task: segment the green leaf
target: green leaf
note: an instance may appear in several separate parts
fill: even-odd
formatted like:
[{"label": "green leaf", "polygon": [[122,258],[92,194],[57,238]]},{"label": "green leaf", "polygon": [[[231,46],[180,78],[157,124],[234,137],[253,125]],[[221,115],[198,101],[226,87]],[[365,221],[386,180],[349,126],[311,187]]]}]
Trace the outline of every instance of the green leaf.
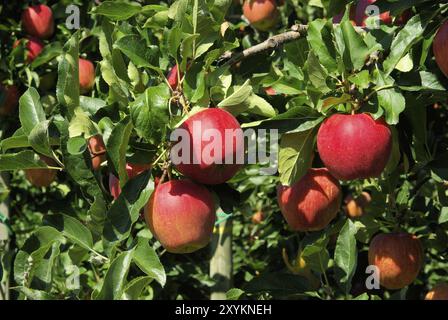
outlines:
[{"label": "green leaf", "polygon": [[105,16],[110,19],[117,21],[126,20],[141,12],[142,8],[140,4],[135,2],[131,2],[117,1],[116,2],[110,1],[105,1],[95,8],[94,12],[92,13]]},{"label": "green leaf", "polygon": [[138,67],[151,67],[155,68],[158,64],[158,56],[159,50],[157,46],[153,45],[147,45],[139,36],[135,35],[128,35],[121,38],[115,42],[113,46],[118,49],[122,52]]},{"label": "green leaf", "polygon": [[330,73],[336,71],[338,66],[336,60],[336,50],[334,46],[331,34],[331,31],[327,28],[325,20],[318,19],[311,22],[309,26],[307,34],[307,38],[308,42],[313,50],[318,56],[319,60],[322,64]]},{"label": "green leaf", "polygon": [[0,171],[10,171],[22,169],[30,169],[49,168],[53,168],[55,167],[50,167],[44,162],[40,158],[36,153],[30,150],[26,150],[16,153],[11,153],[0,155]]},{"label": "green leaf", "polygon": [[335,274],[336,279],[338,283],[344,290],[347,295],[350,291],[352,278],[356,270],[357,263],[357,259],[356,234],[358,230],[354,222],[347,218],[346,222],[342,228],[338,237],[335,250],[334,259],[336,267]]},{"label": "green leaf", "polygon": [[86,141],[84,137],[80,136],[76,137],[74,137],[69,139],[67,143],[67,150],[70,154],[75,155],[79,155],[84,153],[87,147]]},{"label": "green leaf", "polygon": [[151,277],[145,276],[141,276],[143,277],[137,277],[131,280],[126,286],[124,290],[123,299],[128,300],[138,300],[141,296],[142,292],[150,283],[153,279]]},{"label": "green leaf", "polygon": [[160,261],[158,256],[154,249],[148,244],[148,240],[144,238],[140,238],[139,240],[133,256],[134,261],[138,267],[150,277],[156,280],[163,287],[166,282],[166,276],[164,268]]},{"label": "green leaf", "polygon": [[33,61],[31,64],[31,68],[34,69],[38,67],[47,63],[53,59],[61,55],[62,51],[62,47],[60,42],[49,42],[51,43],[45,45],[43,49],[39,54]]},{"label": "green leaf", "polygon": [[79,67],[78,63],[79,57],[79,33],[75,32],[69,40],[64,45],[61,58],[58,67],[58,80],[56,90],[57,99],[59,103],[67,108],[69,119],[73,116],[75,108],[79,107]]},{"label": "green leaf", "polygon": [[426,27],[422,23],[420,15],[417,14],[410,19],[407,23],[404,28],[400,30],[398,34],[395,36],[391,45],[390,53],[386,60],[385,60],[383,64],[386,74],[390,74],[394,69],[400,61],[409,51],[412,46],[419,40],[423,33]]},{"label": "green leaf", "polygon": [[40,102],[40,96],[35,88],[31,87],[20,97],[19,102],[19,114],[20,120],[23,130],[26,135],[29,135],[36,125],[46,120],[45,113],[42,106]]},{"label": "green leaf", "polygon": [[438,221],[439,224],[442,224],[448,222],[448,207],[443,207],[441,210],[440,215]]},{"label": "green leaf", "polygon": [[106,148],[110,159],[113,166],[119,175],[120,185],[123,186],[126,182],[128,178],[126,170],[126,152],[128,147],[129,141],[130,136],[133,128],[132,123],[130,117],[126,117],[117,124],[113,129],[107,142]]},{"label": "green leaf", "polygon": [[92,235],[88,228],[84,226],[81,222],[74,218],[67,215],[61,214],[56,215],[46,215],[43,221],[44,225],[48,225],[53,227],[72,242],[79,245],[84,248],[88,250],[93,251],[93,240]]},{"label": "green leaf", "polygon": [[280,143],[279,160],[279,166],[278,170],[280,175],[280,182],[284,185],[291,185],[297,181],[306,174],[312,163],[314,150],[314,140],[316,133],[315,128],[307,131],[287,134],[283,135]]},{"label": "green leaf", "polygon": [[133,250],[130,250],[119,254],[112,262],[106,273],[101,289],[97,295],[93,297],[96,300],[115,300],[121,298],[126,282],[127,274],[128,274],[130,265],[132,260]]},{"label": "green leaf", "polygon": [[238,300],[245,292],[243,290],[236,288],[232,288],[226,292],[226,300]]},{"label": "green leaf", "polygon": [[364,65],[367,58],[369,54],[369,49],[365,43],[362,37],[354,28],[350,21],[343,21],[341,24],[342,33],[345,44],[343,55],[344,64],[347,70],[360,70]]}]

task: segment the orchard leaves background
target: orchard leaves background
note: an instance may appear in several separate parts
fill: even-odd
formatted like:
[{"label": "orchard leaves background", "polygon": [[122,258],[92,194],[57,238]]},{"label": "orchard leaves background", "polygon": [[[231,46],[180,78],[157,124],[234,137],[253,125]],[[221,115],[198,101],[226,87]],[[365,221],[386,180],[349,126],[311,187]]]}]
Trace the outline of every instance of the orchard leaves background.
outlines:
[{"label": "orchard leaves background", "polygon": [[[259,165],[247,165],[226,187],[214,188],[223,206],[233,212],[234,289],[228,292],[228,298],[356,298],[360,299],[397,298],[390,291],[363,291],[368,243],[376,232],[401,228],[418,234],[427,249],[425,269],[407,293],[407,298],[421,298],[423,292],[438,281],[446,281],[448,226],[446,107],[448,83],[435,64],[431,47],[433,37],[448,8],[439,1],[377,1],[378,5],[396,15],[411,7],[414,16],[403,26],[381,26],[381,30],[361,30],[352,26],[346,15],[340,25],[332,25],[331,17],[341,12],[350,1],[302,1],[300,6],[290,0],[280,7],[282,22],[270,34],[257,32],[241,19],[241,6],[229,0],[209,1],[179,0],[147,4],[118,1],[103,1],[99,6],[90,1],[79,1],[82,14],[82,29],[76,32],[61,28],[39,57],[30,65],[23,65],[23,51],[10,49],[13,38],[1,47],[1,80],[19,82],[22,92],[18,116],[1,120],[0,171],[12,171],[9,193],[13,210],[12,225],[17,241],[13,260],[2,259],[2,270],[13,270],[18,298],[39,299],[83,298],[106,299],[205,299],[214,283],[208,274],[209,249],[182,256],[166,254],[146,227],[140,214],[154,187],[154,178],[162,174],[157,159],[166,157],[169,132],[182,121],[182,108],[171,99],[177,94],[166,83],[166,73],[176,62],[185,76],[181,77],[183,96],[190,108],[221,107],[236,115],[244,128],[278,129],[281,136],[277,176],[260,176]],[[351,112],[353,107],[385,119],[394,129],[394,155],[381,179],[343,183],[343,190],[346,195],[368,190],[374,198],[365,215],[357,220],[348,219],[343,213],[323,232],[293,235],[286,227],[275,200],[276,184],[293,184],[312,166],[322,165],[315,151],[315,137],[322,120],[336,112]],[[308,31],[299,39],[231,66],[221,56],[231,50],[240,51],[289,29],[293,23],[308,24]],[[57,161],[58,181],[44,190],[29,187],[20,169],[48,167],[36,154],[48,155]],[[96,79],[92,94],[79,94],[77,63],[80,54],[96,62]],[[98,133],[102,134],[107,148],[107,165],[99,173],[91,170],[87,139]],[[133,180],[127,180],[125,164],[131,160],[156,164]],[[109,194],[106,171],[119,177],[123,192],[114,202]],[[20,27],[10,19],[1,22],[1,33],[20,37]],[[61,23],[64,14],[64,3],[49,2]],[[260,224],[251,224],[251,214],[261,209],[267,218]],[[15,17],[18,11],[13,4],[6,4],[0,13]],[[80,273],[79,288],[66,282],[75,271]],[[267,94],[265,89],[271,87],[276,95]],[[48,87],[42,85],[49,79],[54,81]]]}]

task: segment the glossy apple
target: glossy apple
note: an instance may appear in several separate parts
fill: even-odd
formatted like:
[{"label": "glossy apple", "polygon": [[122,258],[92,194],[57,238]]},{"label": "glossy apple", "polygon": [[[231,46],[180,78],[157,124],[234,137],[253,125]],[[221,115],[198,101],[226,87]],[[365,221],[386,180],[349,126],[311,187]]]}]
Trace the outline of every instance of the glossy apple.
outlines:
[{"label": "glossy apple", "polygon": [[14,85],[1,85],[0,83],[0,114],[1,116],[10,115],[14,112],[18,104],[19,94],[18,88]]},{"label": "glossy apple", "polygon": [[318,231],[324,229],[336,216],[341,204],[342,196],[340,185],[338,181],[324,168],[318,169],[310,169],[304,177],[290,187],[280,185],[277,189],[277,195],[279,206],[284,217],[292,231]]},{"label": "glossy apple", "polygon": [[187,180],[172,180],[158,185],[151,196],[149,201],[145,208],[145,218],[149,228],[153,234],[160,242],[167,251],[173,253],[190,253],[195,251],[204,247],[210,242],[216,217],[214,200],[210,192],[204,187]]},{"label": "glossy apple", "polygon": [[[126,166],[126,171],[129,179],[131,179],[135,177],[145,170],[149,170],[151,168],[151,164],[137,164],[127,163]],[[111,174],[109,174],[109,188],[110,192],[114,199],[117,199],[121,192],[120,183],[119,185],[119,180],[115,175]]]},{"label": "glossy apple", "polygon": [[23,27],[27,34],[41,39],[47,39],[51,37],[54,32],[54,23],[52,10],[48,6],[41,4],[27,7],[22,13],[21,19]]},{"label": "glossy apple", "polygon": [[277,4],[275,0],[245,0],[243,6],[243,13],[252,26],[261,31],[267,31],[272,28],[276,25],[279,19],[279,12],[277,8]]},{"label": "glossy apple", "polygon": [[[171,153],[171,158],[177,169],[181,173],[197,182],[210,185],[221,184],[231,179],[243,165],[237,163],[237,154],[244,154],[244,139],[242,135],[241,127],[235,117],[225,110],[217,108],[209,108],[196,113],[183,122],[179,128],[183,132],[187,133],[190,143],[185,146],[189,150],[190,157],[181,163],[177,163],[173,158],[183,154],[183,150],[177,150],[177,145],[174,146]],[[218,136],[216,142],[213,137],[205,137],[208,133],[212,134],[214,131]],[[232,163],[226,163],[225,159],[230,159]],[[180,138],[179,144],[186,145]],[[228,134],[229,138],[226,140],[226,130]],[[240,133],[232,135],[232,132]]]},{"label": "glossy apple", "polygon": [[428,292],[425,297],[425,300],[448,300],[448,283],[441,283],[437,285],[434,288]]},{"label": "glossy apple", "polygon": [[363,113],[351,115],[343,114],[335,114],[326,119],[319,129],[317,137],[317,146],[321,159],[333,176],[340,180],[351,180],[378,177],[383,171],[390,157],[392,146],[392,138],[391,131],[383,119],[374,120],[370,114]]},{"label": "glossy apple", "polygon": [[100,169],[102,163],[107,160],[106,153],[106,148],[103,139],[102,139],[101,135],[96,135],[91,137],[88,141],[88,146],[92,161],[92,168],[96,171]]},{"label": "glossy apple", "polygon": [[368,254],[369,264],[377,267],[379,271],[380,283],[383,287],[393,290],[397,289],[401,289],[409,285],[415,280],[419,273],[423,263],[423,249],[420,240],[414,235],[406,233],[390,233],[376,235],[371,242]]},{"label": "glossy apple", "polygon": [[33,37],[29,37],[25,39],[21,39],[14,42],[13,48],[16,48],[22,41],[26,41],[25,48],[25,49],[27,53],[27,62],[30,63],[40,54],[44,47],[44,45],[40,39]]},{"label": "glossy apple", "polygon": [[352,218],[358,218],[364,215],[365,211],[365,209],[372,200],[372,199],[371,195],[367,192],[362,192],[358,197],[354,198],[350,195],[346,197],[345,201],[346,205],[345,204],[344,210],[349,217]]},{"label": "glossy apple", "polygon": [[[47,187],[55,180],[57,173],[56,169],[26,169],[25,172],[26,179],[33,185],[37,187]],[[46,156],[40,155],[40,159],[45,162],[49,166],[57,166],[56,162],[52,159]]]},{"label": "glossy apple", "polygon": [[445,21],[439,29],[434,39],[433,44],[433,52],[437,63],[441,71],[448,77],[448,58],[447,60],[448,54],[448,21]]},{"label": "glossy apple", "polygon": [[80,58],[79,59],[79,80],[80,92],[82,93],[86,93],[90,91],[93,87],[95,82],[95,68],[92,62],[86,59]]}]

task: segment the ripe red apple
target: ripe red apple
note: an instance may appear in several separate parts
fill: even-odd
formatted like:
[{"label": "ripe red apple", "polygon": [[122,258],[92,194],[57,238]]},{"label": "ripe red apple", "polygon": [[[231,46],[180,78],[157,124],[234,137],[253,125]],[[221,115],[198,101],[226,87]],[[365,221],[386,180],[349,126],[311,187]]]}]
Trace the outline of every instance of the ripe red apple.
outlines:
[{"label": "ripe red apple", "polygon": [[448,21],[445,21],[439,29],[434,39],[433,44],[433,50],[436,61],[441,71],[448,77],[448,59],[447,61],[448,53]]},{"label": "ripe red apple", "polygon": [[[170,70],[167,76],[167,80],[172,90],[176,90],[178,86],[178,80],[184,75],[180,71],[177,64],[170,69]],[[179,76],[178,74],[179,72]]]},{"label": "ripe red apple", "polygon": [[[27,53],[27,62],[30,63],[40,54],[44,47],[44,45],[40,39],[33,37],[29,37],[25,39],[26,43],[25,46]],[[13,45],[13,48],[15,48],[24,40],[22,39],[15,41]]]},{"label": "ripe red apple", "polygon": [[[33,185],[37,187],[48,187],[55,179],[58,172],[54,169],[26,169],[25,172],[26,179]],[[40,155],[40,159],[50,166],[57,166],[56,162],[52,159],[46,156]]]},{"label": "ripe red apple", "polygon": [[173,253],[190,253],[195,251],[204,247],[210,242],[215,222],[215,204],[211,193],[204,187],[187,180],[172,180],[158,185],[151,196],[149,201],[145,208],[145,218],[149,228],[153,234],[160,242],[167,251]]},{"label": "ripe red apple", "polygon": [[101,136],[102,135],[95,135],[90,138],[88,142],[88,147],[92,160],[92,168],[96,171],[100,169],[101,165],[102,162],[106,161],[106,148],[103,140]]},{"label": "ripe red apple", "polygon": [[0,114],[1,116],[10,115],[14,112],[18,104],[19,94],[18,88],[14,85],[6,85],[4,86],[0,84]]},{"label": "ripe red apple", "polygon": [[52,10],[48,6],[41,4],[29,7],[24,10],[21,17],[22,24],[27,34],[42,39],[46,39],[52,36],[54,32],[54,23]]},{"label": "ripe red apple", "polygon": [[310,169],[304,177],[290,187],[280,186],[277,189],[277,196],[280,209],[289,226],[292,231],[318,231],[324,229],[336,216],[341,204],[342,198],[341,188],[339,183],[329,172],[325,167],[318,169]]},{"label": "ripe red apple", "polygon": [[80,58],[79,59],[79,80],[80,92],[82,93],[86,93],[90,91],[93,87],[95,82],[95,68],[92,62],[86,59]]},{"label": "ripe red apple", "polygon": [[425,300],[448,300],[448,283],[441,283],[437,285],[434,288],[428,292],[425,297]]},{"label": "ripe red apple", "polygon": [[369,264],[374,265],[379,269],[380,283],[383,287],[393,290],[403,288],[409,285],[415,280],[419,273],[423,263],[423,249],[420,240],[414,235],[406,233],[391,233],[376,235],[371,242],[368,254]]},{"label": "ripe red apple", "polygon": [[[366,10],[368,6],[373,4],[378,0],[359,0],[357,6],[356,5],[355,21],[358,26],[366,26],[366,20],[368,17],[367,13],[366,15]],[[380,14],[380,21],[385,24],[390,25],[392,22],[392,18],[390,14],[390,12],[383,12],[381,13]]]},{"label": "ripe red apple", "polygon": [[[151,164],[137,164],[127,163],[126,166],[127,176],[128,174],[129,179],[131,179],[135,177],[142,172],[151,168]],[[119,183],[119,179],[114,175],[113,174],[109,174],[109,188],[110,192],[114,199],[117,199],[121,192],[120,184]]]},{"label": "ripe red apple", "polygon": [[372,200],[372,199],[371,195],[367,192],[362,192],[358,197],[354,198],[350,195],[346,197],[345,201],[346,205],[345,204],[344,210],[349,217],[352,218],[358,218],[364,215],[365,209]]},{"label": "ripe red apple", "polygon": [[260,224],[264,221],[265,217],[264,213],[262,211],[258,211],[252,215],[251,220],[253,224]]},{"label": "ripe red apple", "polygon": [[[189,138],[189,144],[180,139],[179,144],[184,146],[189,150],[190,158],[184,154],[185,159],[180,163],[174,159],[182,155],[185,150],[177,150],[178,144],[174,146],[171,152],[171,158],[178,171],[184,175],[196,181],[204,184],[213,185],[224,183],[234,176],[238,170],[243,166],[237,162],[237,155],[243,155],[244,151],[244,140],[240,126],[235,117],[225,110],[217,108],[209,108],[196,113],[183,122],[179,128],[183,132],[187,134]],[[218,135],[215,140],[213,136],[207,137],[208,134],[212,134],[214,132]],[[226,163],[225,159],[230,159],[232,163]],[[226,140],[226,131],[228,138]],[[232,135],[233,131],[237,133]]]},{"label": "ripe red apple", "polygon": [[317,137],[317,146],[321,159],[332,175],[341,180],[351,180],[378,177],[384,169],[390,157],[392,146],[392,137],[390,129],[383,119],[375,120],[368,113],[350,115],[344,114],[335,114],[326,119],[319,129]]},{"label": "ripe red apple", "polygon": [[267,31],[272,28],[276,25],[279,19],[279,12],[277,8],[277,4],[275,0],[245,0],[243,6],[243,12],[244,16],[248,19],[252,26],[261,31]]}]

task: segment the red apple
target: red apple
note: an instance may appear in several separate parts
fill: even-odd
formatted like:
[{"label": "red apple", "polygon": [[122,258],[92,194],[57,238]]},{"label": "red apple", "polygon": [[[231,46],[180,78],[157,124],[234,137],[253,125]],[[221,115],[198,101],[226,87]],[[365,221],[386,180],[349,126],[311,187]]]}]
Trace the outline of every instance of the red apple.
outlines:
[{"label": "red apple", "polygon": [[393,290],[397,289],[401,289],[409,285],[415,280],[419,273],[423,263],[423,249],[420,240],[414,235],[406,233],[391,233],[376,235],[371,242],[369,249],[368,256],[369,264],[377,267],[379,271],[380,283],[383,287]]},{"label": "red apple", "polygon": [[93,87],[95,82],[95,68],[92,62],[88,60],[81,58],[79,58],[79,80],[80,92],[83,93],[89,92]]},{"label": "red apple", "polygon": [[[40,54],[44,47],[44,45],[40,39],[34,37],[30,37],[25,39],[26,43],[25,46],[27,53],[27,62],[30,63]],[[24,40],[22,39],[15,41],[13,45],[13,48],[15,48]]]},{"label": "red apple", "polygon": [[6,85],[4,86],[0,84],[0,114],[1,116],[10,115],[14,112],[18,104],[19,94],[18,88],[14,85]]},{"label": "red apple", "polygon": [[[135,177],[142,172],[151,168],[151,164],[137,164],[127,163],[126,166],[127,176],[128,174],[129,179],[131,179]],[[117,199],[121,192],[121,190],[119,180],[115,175],[111,174],[109,176],[109,188],[110,192],[114,199]]]},{"label": "red apple", "polygon": [[106,148],[103,140],[101,136],[99,135],[95,135],[90,138],[88,142],[88,146],[89,150],[92,160],[92,168],[96,171],[100,169],[101,165],[102,162],[106,161]]},{"label": "red apple", "polygon": [[243,6],[243,14],[255,28],[261,31],[267,31],[272,28],[276,25],[279,19],[279,12],[277,8],[277,4],[275,0],[245,0]]},{"label": "red apple", "polygon": [[342,196],[340,185],[338,181],[324,168],[318,169],[310,169],[304,177],[290,187],[280,186],[277,189],[277,196],[280,209],[291,230],[296,231],[318,231],[324,229],[336,216],[341,204]]},{"label": "red apple", "polygon": [[[187,150],[177,150],[178,144],[174,146],[171,152],[171,158],[178,171],[184,175],[200,183],[211,185],[221,184],[231,179],[242,166],[242,164],[237,163],[237,155],[243,155],[244,151],[244,140],[241,128],[235,117],[225,110],[217,108],[210,108],[201,111],[193,115],[183,122],[179,128],[180,130],[188,135],[189,141],[184,142],[182,136],[179,143],[188,149],[190,157],[184,156],[187,159],[179,159],[183,161],[174,161]],[[215,142],[214,136],[208,137],[206,136],[213,133],[217,134]],[[230,163],[226,164],[226,158]],[[228,139],[225,138],[227,133]]]},{"label": "red apple", "polygon": [[[55,180],[57,173],[56,169],[25,169],[25,175],[28,181],[33,185],[37,187],[47,187]],[[46,156],[40,155],[40,159],[50,166],[56,166],[56,162],[52,159]]]},{"label": "red apple", "polygon": [[349,217],[352,218],[358,218],[364,215],[365,209],[372,200],[371,195],[367,192],[362,192],[358,197],[354,198],[350,195],[345,198],[345,202],[346,204],[344,208],[344,210]]},{"label": "red apple", "polygon": [[24,10],[21,17],[22,24],[27,34],[42,39],[46,39],[51,37],[54,32],[54,23],[52,10],[48,6],[41,4],[29,7]]},{"label": "red apple", "polygon": [[204,187],[187,180],[172,180],[158,185],[151,196],[149,201],[145,208],[145,218],[149,228],[153,234],[160,242],[167,251],[173,253],[190,253],[195,251],[204,247],[210,242],[215,222],[215,204],[211,193]]},{"label": "red apple", "polygon": [[[366,10],[368,6],[373,4],[378,0],[359,0],[357,6],[356,5],[355,21],[358,26],[366,26],[366,20],[368,17],[367,13],[366,15]],[[380,21],[385,24],[390,25],[392,22],[392,18],[389,11],[385,12],[380,13]],[[380,10],[381,12],[381,7]]]},{"label": "red apple", "polygon": [[448,300],[448,283],[441,283],[437,285],[434,288],[428,292],[425,297],[425,300]]},{"label": "red apple", "polygon": [[448,77],[448,59],[447,61],[448,53],[448,21],[445,21],[439,29],[434,39],[433,44],[433,50],[436,61],[441,71]]},{"label": "red apple", "polygon": [[264,213],[262,211],[258,211],[252,215],[251,220],[253,224],[260,224],[264,221],[265,217]]},{"label": "red apple", "polygon": [[[178,80],[183,76],[182,72],[180,72],[177,64],[170,69],[170,70],[167,76],[167,80],[172,90],[176,90],[178,86]],[[179,76],[178,74],[179,72]]]},{"label": "red apple", "polygon": [[326,119],[319,129],[317,137],[317,146],[321,159],[332,175],[341,180],[351,180],[378,177],[384,169],[390,157],[392,146],[392,137],[391,132],[387,124],[382,119],[374,120],[369,113],[351,115],[343,114],[335,114]]}]

